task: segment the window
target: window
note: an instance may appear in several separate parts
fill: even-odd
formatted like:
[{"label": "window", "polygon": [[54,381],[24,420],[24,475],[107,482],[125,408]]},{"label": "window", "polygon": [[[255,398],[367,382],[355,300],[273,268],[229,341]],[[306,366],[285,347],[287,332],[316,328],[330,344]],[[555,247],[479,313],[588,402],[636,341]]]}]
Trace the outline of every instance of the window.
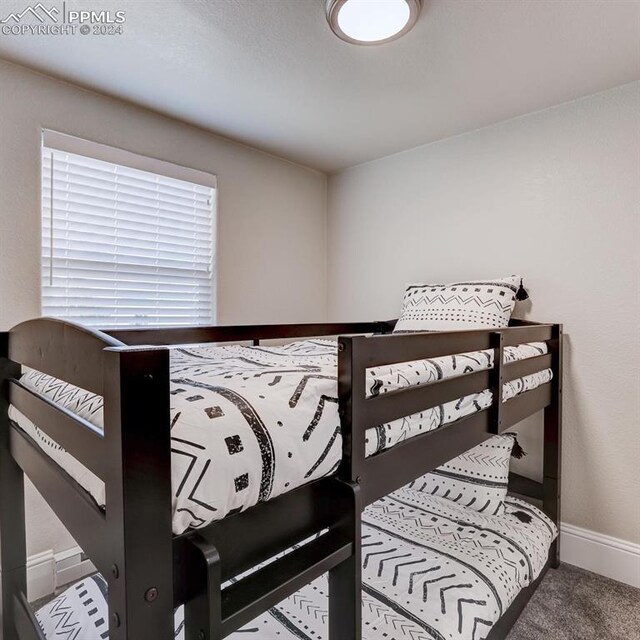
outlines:
[{"label": "window", "polygon": [[66,318],[96,328],[131,326],[174,326],[212,323],[214,314],[215,176],[49,131],[44,131],[42,152],[42,315]]}]

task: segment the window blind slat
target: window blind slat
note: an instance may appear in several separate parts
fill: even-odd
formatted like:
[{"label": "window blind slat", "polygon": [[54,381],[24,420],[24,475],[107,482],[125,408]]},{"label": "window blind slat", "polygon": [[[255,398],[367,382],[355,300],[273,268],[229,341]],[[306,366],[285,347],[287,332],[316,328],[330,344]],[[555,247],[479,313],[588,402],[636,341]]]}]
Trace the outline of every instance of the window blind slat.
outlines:
[{"label": "window blind slat", "polygon": [[[137,197],[147,197],[151,199],[162,199],[180,205],[189,206],[196,204],[204,208],[208,205],[210,194],[200,193],[188,190],[179,190],[168,187],[156,182],[132,180],[120,174],[99,173],[92,171],[68,170],[61,167],[54,161],[53,179],[54,183],[65,184],[71,182],[79,188],[101,192],[111,192],[116,189],[125,194]],[[49,184],[51,180],[50,162],[48,166],[44,165],[47,171],[46,180]]]},{"label": "window blind slat", "polygon": [[[150,234],[156,234],[161,237],[175,237],[186,242],[191,245],[194,240],[208,245],[207,238],[211,236],[212,231],[211,227],[200,227],[194,224],[190,230],[184,232],[178,221],[173,221],[174,233],[172,234],[170,224],[148,223],[139,223],[135,221],[110,218],[105,216],[95,215],[94,219],[86,222],[77,216],[82,215],[85,219],[87,214],[74,214],[65,218],[63,210],[58,210],[53,223],[54,229],[62,231],[67,230],[72,231],[76,230],[80,232],[87,231],[91,228],[100,233],[104,232],[108,235],[114,235],[114,227],[117,223],[117,230],[123,234],[135,237],[143,237]],[[50,228],[52,224],[48,218],[42,221]]]},{"label": "window blind slat", "polygon": [[[63,188],[70,185],[75,189],[85,192],[108,195],[117,192],[127,197],[166,202],[172,206],[189,208],[193,207],[205,209],[209,206],[209,197],[197,194],[181,195],[168,193],[155,184],[146,184],[143,188],[129,184],[119,176],[113,175],[111,180],[79,175],[71,172],[63,172],[54,168],[53,177],[54,188]],[[47,174],[45,178],[47,186],[51,186],[51,171],[46,168]]]},{"label": "window blind slat", "polygon": [[[93,160],[85,157],[54,151],[54,170],[60,171],[75,172],[80,175],[93,176],[107,176],[116,174],[128,183],[141,185],[156,184],[168,193],[178,193],[191,194],[208,198],[211,194],[211,187],[182,181],[157,174],[97,160]],[[43,166],[50,167],[50,153],[43,161]]]},{"label": "window blind slat", "polygon": [[113,236],[103,229],[97,231],[89,226],[85,231],[77,229],[54,226],[54,241],[69,247],[83,246],[85,242],[92,242],[104,245],[109,244],[121,246],[149,248],[155,246],[173,253],[183,253],[182,249],[200,249],[203,254],[211,256],[211,248],[207,246],[206,242],[199,239],[194,239],[190,242],[186,239],[179,238],[173,243],[170,235],[157,233],[155,242],[147,240],[143,237],[118,232],[117,242],[114,241]]},{"label": "window blind slat", "polygon": [[49,148],[43,146],[42,165],[42,304],[43,314],[70,318],[98,328],[147,325],[168,326],[208,323],[212,321],[214,248],[213,235],[214,188]]},{"label": "window blind slat", "polygon": [[[54,188],[53,192],[54,204],[63,208],[65,203],[83,206],[89,205],[112,211],[117,203],[119,212],[129,212],[143,216],[153,213],[169,219],[180,219],[190,223],[193,218],[200,218],[200,223],[207,218],[203,215],[199,215],[196,207],[181,206],[161,200],[148,199],[140,197],[135,199],[120,192],[115,192],[111,194],[98,194],[94,192],[84,192],[77,186],[70,187],[54,182]],[[50,199],[50,188],[46,200]]]},{"label": "window blind slat", "polygon": [[106,315],[73,314],[69,313],[65,317],[86,326],[101,327],[105,329],[110,329],[141,326],[168,327],[186,326],[198,324],[207,324],[209,321],[206,317],[202,316],[195,317],[182,315],[168,316],[149,315],[141,316],[132,315],[126,316],[119,316],[115,314]]},{"label": "window blind slat", "polygon": [[[110,199],[116,192],[122,200],[128,199],[136,201],[161,202],[179,211],[183,209],[201,211],[205,214],[209,206],[209,201],[204,197],[178,197],[167,194],[158,189],[149,188],[141,189],[134,186],[128,186],[119,180],[115,182],[97,181],[66,173],[54,172],[53,186],[55,191],[61,190],[90,196],[101,197]],[[45,180],[45,186],[51,188],[50,171]]]},{"label": "window blind slat", "polygon": [[105,262],[114,261],[117,265],[120,260],[125,261],[130,264],[144,264],[157,265],[161,260],[165,267],[183,267],[187,265],[205,270],[211,262],[209,255],[190,255],[179,252],[174,252],[157,249],[150,249],[146,252],[140,247],[124,245],[116,243],[104,244],[89,240],[83,245],[72,246],[55,240],[49,247],[50,252],[53,245],[54,256],[72,260],[74,259],[87,260],[95,259]]},{"label": "window blind slat", "polygon": [[[186,232],[176,226],[177,221],[168,220],[165,225],[154,221],[140,222],[133,220],[130,215],[126,220],[117,219],[118,230],[126,231],[136,235],[154,233],[171,236],[173,230],[177,238],[191,241],[194,237],[199,239],[210,237],[212,233],[211,225],[192,224],[190,231]],[[87,207],[80,211],[67,211],[54,205],[56,209],[54,221],[54,228],[84,229],[88,225],[107,227],[108,235],[113,235],[113,226],[116,221],[112,212],[108,215],[102,215],[98,210]],[[50,218],[44,217],[42,222],[51,228]]]},{"label": "window blind slat", "polygon": [[[63,276],[65,270],[68,274],[81,275],[89,279],[106,278],[113,278],[116,270],[119,278],[128,277],[133,281],[152,279],[156,281],[160,279],[183,282],[192,280],[199,275],[196,270],[184,268],[180,269],[164,269],[158,266],[121,264],[123,265],[103,264],[96,265],[90,262],[66,262],[54,256],[53,263],[53,279]],[[49,265],[50,259],[44,254],[43,266],[49,274]],[[203,278],[210,279],[209,273],[200,272]]]}]

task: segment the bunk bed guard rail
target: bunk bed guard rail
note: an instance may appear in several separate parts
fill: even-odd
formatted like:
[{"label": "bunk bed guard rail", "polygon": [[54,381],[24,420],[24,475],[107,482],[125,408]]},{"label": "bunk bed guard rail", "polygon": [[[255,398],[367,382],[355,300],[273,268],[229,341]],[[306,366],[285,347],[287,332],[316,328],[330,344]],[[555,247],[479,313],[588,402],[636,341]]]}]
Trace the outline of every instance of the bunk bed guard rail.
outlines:
[{"label": "bunk bed guard rail", "polygon": [[[544,410],[544,511],[557,523],[559,515],[561,402],[562,386],[562,325],[515,321],[514,325],[504,329],[343,337],[339,338],[338,372],[339,406],[343,430],[344,448],[341,475],[362,486],[363,504],[369,504],[443,463],[468,450],[494,434],[501,433],[539,410]],[[494,366],[490,369],[473,372],[421,386],[412,386],[370,397],[365,392],[366,371],[374,367],[489,349],[494,350]],[[487,389],[491,390],[493,399],[491,407],[425,433],[414,436],[370,457],[365,457],[365,433],[368,429]],[[503,403],[503,384],[546,369],[553,370],[552,380]],[[505,347],[544,341],[549,353],[505,364],[503,358]]]}]

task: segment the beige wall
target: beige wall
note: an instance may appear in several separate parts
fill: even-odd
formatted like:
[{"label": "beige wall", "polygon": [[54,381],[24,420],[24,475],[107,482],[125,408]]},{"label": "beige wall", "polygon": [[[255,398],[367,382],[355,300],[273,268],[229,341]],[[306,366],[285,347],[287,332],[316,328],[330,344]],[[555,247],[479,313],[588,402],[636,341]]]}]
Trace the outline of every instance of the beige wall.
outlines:
[{"label": "beige wall", "polygon": [[[218,320],[221,324],[234,323],[316,321],[324,319],[326,310],[325,262],[326,176],[111,98],[89,92],[0,61],[0,331],[40,313],[39,288],[39,202],[40,128],[52,129],[216,174],[219,188],[218,209]],[[28,496],[29,530],[29,553],[69,547],[71,543],[37,495],[31,490]]]},{"label": "beige wall", "polygon": [[[346,170],[329,178],[328,303],[330,319],[383,319],[397,316],[405,281],[449,281],[461,278],[485,278],[517,273],[525,274],[532,301],[519,310],[522,317],[564,323],[567,334],[563,474],[563,521],[633,542],[640,542],[640,407],[639,288],[640,264],[640,82]],[[539,455],[532,421],[520,431],[532,455],[525,459],[527,472],[536,475]]]},{"label": "beige wall", "polygon": [[[516,272],[525,274],[532,301],[519,310],[521,316],[565,322],[567,336],[564,484],[564,521],[632,541],[640,541],[640,472],[639,342],[640,133],[638,129],[639,83],[349,169],[330,178],[327,204],[325,176],[214,135],[118,101],[0,62],[0,331],[39,312],[39,129],[49,128],[217,174],[219,182],[218,322],[225,323],[323,320],[327,308],[332,319],[370,319],[396,316],[405,281],[494,276]],[[29,552],[66,548],[74,544],[34,491],[28,491]],[[539,443],[532,419],[520,434],[531,455],[523,462],[526,473],[538,474]]]}]

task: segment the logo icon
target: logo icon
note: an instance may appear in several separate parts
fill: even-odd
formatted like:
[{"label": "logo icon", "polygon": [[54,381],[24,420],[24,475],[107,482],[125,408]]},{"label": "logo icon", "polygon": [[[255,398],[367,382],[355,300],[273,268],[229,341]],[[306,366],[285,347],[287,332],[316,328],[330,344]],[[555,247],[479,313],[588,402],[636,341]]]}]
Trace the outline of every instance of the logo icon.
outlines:
[{"label": "logo icon", "polygon": [[22,12],[16,13],[11,13],[5,18],[0,21],[1,24],[5,24],[11,21],[14,23],[20,23],[25,16],[30,16],[36,19],[41,23],[44,23],[49,20],[53,22],[58,22],[57,14],[60,13],[58,9],[54,7],[47,9],[40,1],[35,5],[26,7]]}]

